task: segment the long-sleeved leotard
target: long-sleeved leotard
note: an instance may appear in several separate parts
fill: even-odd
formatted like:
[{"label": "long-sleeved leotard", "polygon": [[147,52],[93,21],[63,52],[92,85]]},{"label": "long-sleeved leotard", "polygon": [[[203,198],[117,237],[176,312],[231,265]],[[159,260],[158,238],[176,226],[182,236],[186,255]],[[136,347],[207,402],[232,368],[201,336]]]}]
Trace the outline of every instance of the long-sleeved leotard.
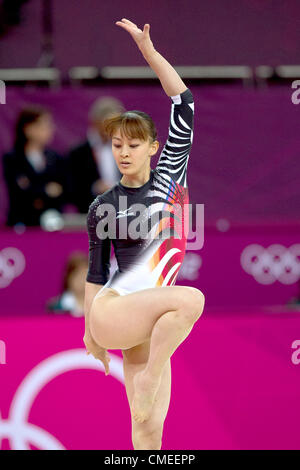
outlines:
[{"label": "long-sleeved leotard", "polygon": [[[150,178],[143,186],[135,188],[126,187],[120,181],[114,187],[95,198],[88,211],[87,224],[89,239],[89,265],[86,281],[99,284],[115,289],[122,295],[151,287],[173,285],[184,257],[188,232],[188,218],[189,212],[186,205],[189,201],[187,182],[187,166],[193,138],[194,108],[193,95],[188,87],[184,92],[172,97],[171,111],[168,138],[162,151],[156,169],[151,169]],[[109,280],[111,243],[113,243],[118,268]]]}]

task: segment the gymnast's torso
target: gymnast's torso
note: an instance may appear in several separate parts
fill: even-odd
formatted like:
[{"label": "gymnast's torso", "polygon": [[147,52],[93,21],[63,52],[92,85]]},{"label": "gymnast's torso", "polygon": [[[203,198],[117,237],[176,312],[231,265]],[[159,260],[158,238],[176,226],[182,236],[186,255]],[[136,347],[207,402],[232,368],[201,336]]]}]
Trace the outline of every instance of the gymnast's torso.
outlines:
[{"label": "gymnast's torso", "polygon": [[[193,137],[194,108],[193,95],[188,87],[183,93],[172,97],[171,111],[168,138],[160,155],[156,168],[150,170],[149,180],[141,187],[127,187],[120,182],[104,193],[96,197],[88,209],[87,224],[89,240],[89,265],[86,281],[115,289],[122,295],[152,287],[174,285],[181,265],[184,259],[189,221],[187,175],[187,168]],[[111,244],[113,245],[118,267],[109,279]]]}]

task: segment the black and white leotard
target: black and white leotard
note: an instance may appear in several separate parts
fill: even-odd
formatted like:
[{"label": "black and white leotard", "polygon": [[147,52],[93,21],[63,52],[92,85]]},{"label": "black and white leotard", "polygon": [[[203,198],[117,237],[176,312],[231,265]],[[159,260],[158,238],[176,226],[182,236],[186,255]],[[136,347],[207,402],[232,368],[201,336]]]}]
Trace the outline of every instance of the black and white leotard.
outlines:
[{"label": "black and white leotard", "polygon": [[[133,188],[124,186],[120,181],[112,188],[95,198],[89,208],[87,219],[87,225],[89,240],[89,265],[86,281],[113,288],[122,295],[151,287],[166,286],[174,284],[185,254],[189,212],[183,208],[189,201],[187,182],[187,166],[193,139],[194,108],[193,95],[188,87],[183,93],[171,97],[171,111],[168,138],[161,153],[156,168],[151,170],[149,180],[142,186]],[[118,268],[109,280],[111,243],[113,243]]]}]

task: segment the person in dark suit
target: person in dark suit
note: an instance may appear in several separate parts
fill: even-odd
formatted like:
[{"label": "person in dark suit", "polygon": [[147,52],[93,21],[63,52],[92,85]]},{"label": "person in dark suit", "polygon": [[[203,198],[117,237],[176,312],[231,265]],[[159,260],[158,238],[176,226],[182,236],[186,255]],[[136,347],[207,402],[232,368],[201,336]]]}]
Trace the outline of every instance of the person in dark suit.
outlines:
[{"label": "person in dark suit", "polygon": [[50,111],[36,105],[23,108],[17,119],[15,133],[15,141],[13,150],[3,156],[3,174],[8,193],[9,203],[6,225],[13,226],[19,223],[29,226],[40,226],[40,216],[48,209],[52,208],[61,212],[66,199],[65,192],[66,165],[64,159],[54,151],[46,147],[53,137],[54,125]]},{"label": "person in dark suit", "polygon": [[124,108],[120,101],[112,97],[106,97],[100,98],[94,102],[89,112],[89,126],[86,139],[81,143],[69,152],[68,161],[68,181],[70,202],[76,206],[77,210],[81,213],[87,213],[89,206],[98,194],[101,194],[110,188],[119,181],[122,176],[115,162],[111,147],[111,140],[106,136],[103,126],[103,121],[114,114],[120,113],[124,112]]}]

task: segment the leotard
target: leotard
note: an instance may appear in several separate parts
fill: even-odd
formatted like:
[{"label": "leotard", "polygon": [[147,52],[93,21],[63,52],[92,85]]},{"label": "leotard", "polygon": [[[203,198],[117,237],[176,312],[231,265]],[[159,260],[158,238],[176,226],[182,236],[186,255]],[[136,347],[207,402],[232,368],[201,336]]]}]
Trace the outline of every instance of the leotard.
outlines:
[{"label": "leotard", "polygon": [[[152,287],[174,285],[185,254],[189,211],[184,209],[189,201],[187,182],[187,166],[193,139],[194,105],[192,92],[188,89],[172,98],[168,137],[155,168],[150,170],[149,180],[141,187],[128,187],[119,182],[106,192],[97,196],[90,206],[87,216],[87,225],[89,241],[89,263],[86,281],[114,289],[121,295]],[[109,279],[110,266],[111,242],[113,245],[118,267]],[[143,204],[140,208],[135,204]]]}]

